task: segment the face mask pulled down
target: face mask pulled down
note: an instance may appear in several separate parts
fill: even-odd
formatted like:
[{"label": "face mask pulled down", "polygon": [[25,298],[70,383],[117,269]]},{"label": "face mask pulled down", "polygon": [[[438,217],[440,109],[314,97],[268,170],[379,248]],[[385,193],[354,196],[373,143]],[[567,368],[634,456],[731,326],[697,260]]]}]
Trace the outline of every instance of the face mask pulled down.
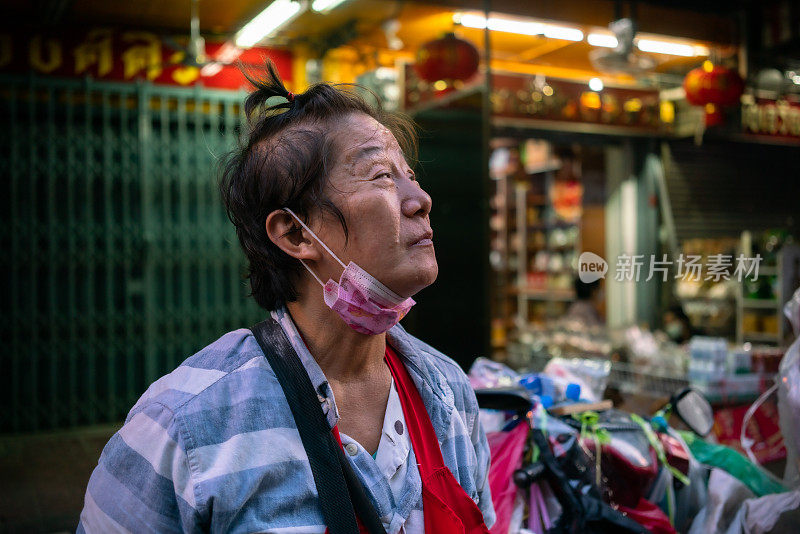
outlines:
[{"label": "face mask pulled down", "polygon": [[325,284],[306,264],[302,259],[300,261],[307,270],[323,286],[323,295],[326,305],[334,311],[355,331],[367,335],[374,335],[386,332],[403,318],[415,303],[413,299],[400,297],[352,261],[346,266],[291,209],[283,208],[344,268],[338,283],[331,279]]}]

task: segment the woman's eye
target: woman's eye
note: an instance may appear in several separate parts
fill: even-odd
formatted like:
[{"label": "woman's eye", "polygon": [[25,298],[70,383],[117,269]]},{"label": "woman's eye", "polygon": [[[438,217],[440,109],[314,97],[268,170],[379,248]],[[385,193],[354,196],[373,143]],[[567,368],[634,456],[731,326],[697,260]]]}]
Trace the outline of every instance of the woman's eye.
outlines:
[{"label": "woman's eye", "polygon": [[377,175],[376,175],[374,179],[379,179],[385,177],[390,178],[391,180],[392,176],[391,173],[387,172],[384,172]]}]

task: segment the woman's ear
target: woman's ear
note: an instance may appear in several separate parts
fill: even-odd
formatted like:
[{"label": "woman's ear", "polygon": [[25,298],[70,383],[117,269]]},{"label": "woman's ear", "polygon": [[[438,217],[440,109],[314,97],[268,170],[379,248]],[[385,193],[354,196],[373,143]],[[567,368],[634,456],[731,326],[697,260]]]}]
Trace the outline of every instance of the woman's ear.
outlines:
[{"label": "woman's ear", "polygon": [[321,255],[314,243],[313,238],[294,220],[290,214],[283,210],[275,210],[268,215],[265,225],[267,234],[270,240],[288,255],[297,259],[317,261],[321,260]]}]

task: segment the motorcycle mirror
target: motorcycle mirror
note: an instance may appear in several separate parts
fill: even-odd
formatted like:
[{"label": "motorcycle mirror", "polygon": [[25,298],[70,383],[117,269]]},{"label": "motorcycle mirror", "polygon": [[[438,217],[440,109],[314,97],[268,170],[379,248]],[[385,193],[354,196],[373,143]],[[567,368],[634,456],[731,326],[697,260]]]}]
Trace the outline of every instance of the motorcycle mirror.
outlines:
[{"label": "motorcycle mirror", "polygon": [[692,388],[687,388],[672,397],[671,403],[674,411],[689,428],[700,436],[705,436],[711,431],[714,421],[713,414],[713,410],[710,404],[703,394]]}]

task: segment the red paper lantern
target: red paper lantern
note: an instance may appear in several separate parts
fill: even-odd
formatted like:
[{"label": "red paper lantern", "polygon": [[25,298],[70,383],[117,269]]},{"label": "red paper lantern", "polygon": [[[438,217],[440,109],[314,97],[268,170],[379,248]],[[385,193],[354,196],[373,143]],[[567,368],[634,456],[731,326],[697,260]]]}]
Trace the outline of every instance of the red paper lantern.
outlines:
[{"label": "red paper lantern", "polygon": [[479,57],[478,50],[468,41],[458,38],[452,33],[448,33],[442,38],[425,43],[418,51],[415,68],[420,77],[427,82],[433,82],[443,80],[449,83],[458,80],[464,81],[472,77],[478,71]]},{"label": "red paper lantern", "polygon": [[694,69],[687,74],[683,83],[687,101],[691,104],[705,107],[706,117],[706,125],[711,126],[721,123],[724,119],[721,107],[737,105],[744,88],[744,82],[736,71],[713,64],[709,61],[705,61],[702,67]]}]

